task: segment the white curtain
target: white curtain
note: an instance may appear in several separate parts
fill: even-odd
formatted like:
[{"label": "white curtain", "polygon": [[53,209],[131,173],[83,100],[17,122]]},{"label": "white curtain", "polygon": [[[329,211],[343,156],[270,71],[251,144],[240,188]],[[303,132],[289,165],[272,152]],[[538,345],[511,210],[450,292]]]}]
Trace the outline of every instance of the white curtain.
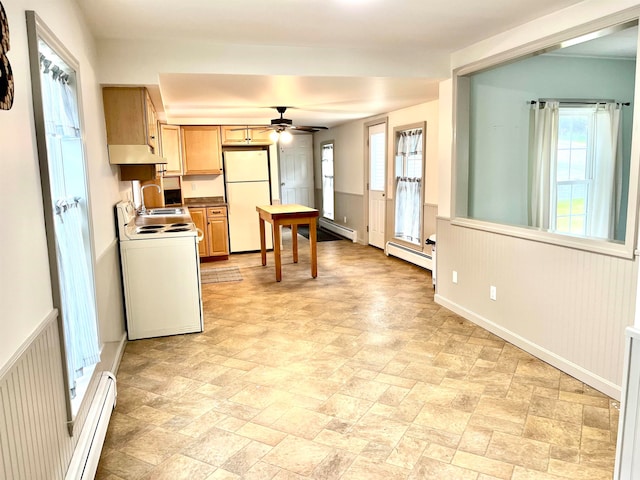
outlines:
[{"label": "white curtain", "polygon": [[395,237],[415,243],[420,242],[422,175],[422,156],[423,134],[422,128],[402,131],[398,138],[396,164],[396,201],[395,224]]},{"label": "white curtain", "polygon": [[621,198],[621,172],[622,158],[620,121],[621,117],[621,105],[614,103],[599,105],[596,111],[594,165],[594,178],[592,200],[592,215],[588,224],[587,235],[599,238],[615,238],[615,229],[619,217]]},{"label": "white curtain", "polygon": [[529,152],[531,175],[529,214],[529,225],[543,229],[550,229],[550,217],[551,183],[554,178],[553,171],[555,166],[557,151],[559,112],[559,101],[547,101],[542,109],[537,103],[533,103],[530,111],[531,139],[529,146]]},{"label": "white curtain", "polygon": [[421,178],[396,177],[396,208],[395,237],[416,243],[420,241],[420,208]]},{"label": "white curtain", "polygon": [[71,392],[75,396],[75,380],[82,376],[84,368],[98,363],[100,358],[94,285],[88,235],[88,214],[86,201],[83,197],[86,193],[86,186],[82,181],[82,189],[78,189],[78,166],[82,164],[82,151],[78,113],[75,93],[69,84],[69,75],[41,55],[41,78],[47,149],[52,199],[55,212],[55,233],[62,306],[63,331],[64,335]]}]

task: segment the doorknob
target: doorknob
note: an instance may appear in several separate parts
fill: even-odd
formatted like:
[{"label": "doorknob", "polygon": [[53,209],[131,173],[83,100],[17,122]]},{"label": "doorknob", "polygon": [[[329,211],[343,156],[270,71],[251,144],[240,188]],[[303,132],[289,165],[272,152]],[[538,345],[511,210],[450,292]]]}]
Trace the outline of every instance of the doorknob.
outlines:
[{"label": "doorknob", "polygon": [[283,182],[279,185],[283,186],[286,184]]}]

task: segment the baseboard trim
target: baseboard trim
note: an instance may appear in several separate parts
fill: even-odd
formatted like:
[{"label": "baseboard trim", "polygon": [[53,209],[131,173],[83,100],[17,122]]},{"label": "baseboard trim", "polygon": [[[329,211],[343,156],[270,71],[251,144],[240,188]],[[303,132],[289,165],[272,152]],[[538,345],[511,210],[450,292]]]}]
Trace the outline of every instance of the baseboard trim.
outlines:
[{"label": "baseboard trim", "polygon": [[529,340],[447,299],[437,293],[434,297],[436,303],[445,307],[472,322],[484,328],[494,334],[531,354],[607,395],[619,401],[622,394],[621,387],[552,352]]}]

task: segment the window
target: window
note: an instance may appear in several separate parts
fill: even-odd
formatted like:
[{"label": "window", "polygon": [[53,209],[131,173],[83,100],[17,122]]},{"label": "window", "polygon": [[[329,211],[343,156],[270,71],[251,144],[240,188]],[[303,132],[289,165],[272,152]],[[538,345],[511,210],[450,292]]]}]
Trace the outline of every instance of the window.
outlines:
[{"label": "window", "polygon": [[590,206],[589,193],[593,183],[593,142],[595,111],[591,108],[561,108],[559,111],[558,136],[555,175],[552,218],[554,218],[552,229],[561,233],[581,235],[586,235],[588,219],[592,216]]},{"label": "window", "polygon": [[533,132],[531,149],[532,179],[531,225],[557,233],[598,238],[615,238],[620,218],[621,166],[621,103],[593,100],[595,101],[571,104],[566,102],[546,101],[533,102],[531,119]]},{"label": "window", "polygon": [[402,127],[395,131],[395,224],[394,238],[402,240],[420,246],[421,240],[423,183],[423,173],[424,127],[413,128]]},{"label": "window", "polygon": [[322,216],[333,221],[335,219],[334,204],[334,145],[332,140],[321,144],[321,164],[322,186],[322,196],[323,200],[322,209]]},{"label": "window", "polygon": [[71,428],[96,365],[100,360],[100,344],[98,336],[96,295],[93,262],[88,184],[82,132],[82,124],[78,99],[78,63],[31,11],[27,12],[29,43],[37,47],[30,52],[35,124],[48,245],[54,307],[58,309],[67,389],[67,413]]}]

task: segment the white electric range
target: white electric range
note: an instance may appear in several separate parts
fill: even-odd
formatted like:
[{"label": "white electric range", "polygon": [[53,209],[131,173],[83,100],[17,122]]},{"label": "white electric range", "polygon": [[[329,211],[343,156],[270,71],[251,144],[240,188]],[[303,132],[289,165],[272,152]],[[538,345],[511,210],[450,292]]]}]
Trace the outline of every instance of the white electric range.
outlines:
[{"label": "white electric range", "polygon": [[129,340],[198,332],[203,331],[203,323],[198,246],[198,232],[186,209],[162,216],[139,216],[131,202],[121,202],[116,205],[116,217],[119,241],[127,331]]}]

